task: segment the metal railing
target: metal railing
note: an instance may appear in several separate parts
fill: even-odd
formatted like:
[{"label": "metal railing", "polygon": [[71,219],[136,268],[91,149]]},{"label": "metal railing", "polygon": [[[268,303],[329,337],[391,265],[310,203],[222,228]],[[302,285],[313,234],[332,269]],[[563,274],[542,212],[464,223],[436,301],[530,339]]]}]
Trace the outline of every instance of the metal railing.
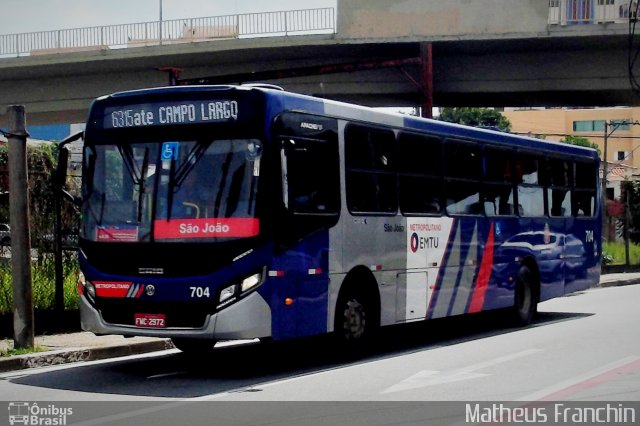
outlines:
[{"label": "metal railing", "polygon": [[629,0],[549,0],[549,14],[548,21],[549,25],[565,25],[588,24],[623,23],[628,23],[629,19]]},{"label": "metal railing", "polygon": [[16,34],[0,35],[0,57],[58,53],[88,50],[111,49],[156,45],[164,45],[221,39],[242,38],[283,35],[295,35],[325,33],[335,33],[335,8],[318,8],[301,10],[255,13],[182,19],[58,30]]}]

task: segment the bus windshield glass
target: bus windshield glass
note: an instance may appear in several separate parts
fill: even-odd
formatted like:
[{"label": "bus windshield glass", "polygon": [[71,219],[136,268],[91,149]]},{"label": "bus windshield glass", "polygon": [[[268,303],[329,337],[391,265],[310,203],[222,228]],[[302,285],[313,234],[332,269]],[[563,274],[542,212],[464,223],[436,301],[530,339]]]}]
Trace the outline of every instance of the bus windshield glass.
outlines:
[{"label": "bus windshield glass", "polygon": [[179,141],[86,145],[83,156],[85,175],[82,213],[83,217],[82,237],[91,241],[110,242],[175,242],[214,241],[258,236],[260,223],[256,213],[256,201],[262,146],[258,139],[225,139],[220,140]]}]

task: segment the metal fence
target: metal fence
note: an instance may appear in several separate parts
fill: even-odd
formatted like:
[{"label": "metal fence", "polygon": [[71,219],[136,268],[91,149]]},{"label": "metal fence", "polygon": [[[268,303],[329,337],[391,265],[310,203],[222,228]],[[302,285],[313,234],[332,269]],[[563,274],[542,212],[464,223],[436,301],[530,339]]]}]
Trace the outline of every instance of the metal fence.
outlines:
[{"label": "metal fence", "polygon": [[154,45],[163,45],[222,39],[285,35],[293,35],[327,33],[335,33],[335,8],[318,8],[299,10],[242,14],[158,21],[150,22],[69,29],[18,34],[0,35],[0,57],[60,53],[76,51],[104,49],[113,49]]},{"label": "metal fence", "polygon": [[635,12],[636,6],[634,2],[627,0],[549,0],[549,14],[548,21],[549,25],[601,24],[610,23],[628,23],[630,15],[630,5],[631,7],[631,16],[635,18]]}]

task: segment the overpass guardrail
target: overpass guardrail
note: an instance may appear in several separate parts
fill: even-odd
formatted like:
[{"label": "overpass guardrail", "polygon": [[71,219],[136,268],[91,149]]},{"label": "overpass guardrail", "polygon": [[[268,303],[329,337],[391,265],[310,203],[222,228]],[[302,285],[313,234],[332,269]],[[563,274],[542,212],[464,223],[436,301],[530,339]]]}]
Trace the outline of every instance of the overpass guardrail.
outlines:
[{"label": "overpass guardrail", "polygon": [[335,33],[336,29],[335,8],[317,8],[311,9],[241,14],[168,20],[127,24],[89,27],[14,34],[0,35],[0,57],[15,57],[31,55],[62,53],[107,49],[119,49],[133,47],[186,43],[226,39],[330,33]]},{"label": "overpass guardrail", "polygon": [[630,18],[637,19],[637,1],[621,0],[549,0],[549,10],[548,25],[555,25],[597,24],[618,23],[628,23]]}]

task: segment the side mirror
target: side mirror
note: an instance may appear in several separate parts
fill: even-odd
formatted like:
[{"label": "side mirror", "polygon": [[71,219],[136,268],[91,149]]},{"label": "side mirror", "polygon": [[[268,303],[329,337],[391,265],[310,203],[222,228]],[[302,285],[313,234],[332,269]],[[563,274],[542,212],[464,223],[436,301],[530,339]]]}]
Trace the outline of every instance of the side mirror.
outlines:
[{"label": "side mirror", "polygon": [[68,162],[69,152],[66,147],[62,147],[59,151],[58,158],[57,167],[55,172],[54,181],[56,189],[63,189],[65,185],[66,177],[68,166]]},{"label": "side mirror", "polygon": [[60,199],[65,198],[71,201],[76,206],[80,206],[80,199],[72,195],[67,191],[66,182],[69,158],[69,151],[66,145],[84,137],[84,132],[80,131],[68,137],[59,143],[58,159],[56,168],[53,176],[54,190]]}]

